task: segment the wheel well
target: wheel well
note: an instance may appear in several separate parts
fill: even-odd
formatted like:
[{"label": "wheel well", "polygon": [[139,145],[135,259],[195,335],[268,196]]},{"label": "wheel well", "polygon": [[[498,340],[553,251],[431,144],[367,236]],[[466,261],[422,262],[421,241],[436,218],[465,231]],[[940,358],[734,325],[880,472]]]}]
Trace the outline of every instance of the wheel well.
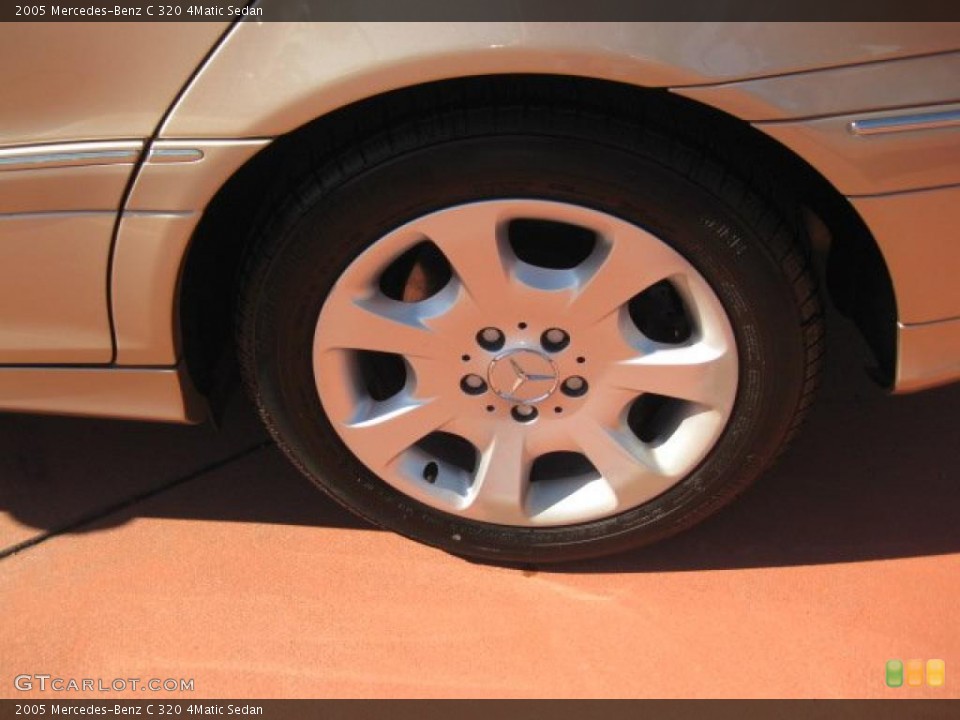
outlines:
[{"label": "wheel well", "polygon": [[211,397],[214,406],[236,377],[232,342],[238,271],[253,235],[287,194],[295,191],[307,174],[362,138],[389,131],[391,126],[447,110],[504,106],[520,109],[536,105],[609,113],[634,124],[655,126],[668,133],[680,134],[685,143],[704,148],[764,193],[802,228],[826,230],[802,233],[825,275],[833,304],[852,318],[873,351],[880,382],[889,383],[894,375],[896,308],[892,283],[881,253],[865,224],[845,198],[818,172],[797,155],[746,122],[663,89],[651,89],[600,80],[564,76],[510,75],[460,78],[399,89],[349,105],[278,138],[235,173],[211,200],[193,236],[181,276],[179,327],[187,367],[198,389]]}]

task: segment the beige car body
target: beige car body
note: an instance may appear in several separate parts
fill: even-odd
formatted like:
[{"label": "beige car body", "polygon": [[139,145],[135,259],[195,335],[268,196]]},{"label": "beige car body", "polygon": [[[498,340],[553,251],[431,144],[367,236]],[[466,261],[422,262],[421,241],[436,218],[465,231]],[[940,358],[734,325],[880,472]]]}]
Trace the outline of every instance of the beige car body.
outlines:
[{"label": "beige car body", "polygon": [[430,82],[480,75],[532,74],[589,78],[644,88],[662,88],[751,124],[814,167],[859,214],[883,257],[895,297],[896,317],[885,318],[895,345],[888,383],[902,393],[960,378],[960,136],[960,23],[443,23],[50,23],[0,26],[0,63],[6,70],[0,125],[0,409],[189,422],[204,420],[208,406],[191,381],[179,324],[182,277],[197,227],[212,198],[257,154],[303,125],[369,98]]}]

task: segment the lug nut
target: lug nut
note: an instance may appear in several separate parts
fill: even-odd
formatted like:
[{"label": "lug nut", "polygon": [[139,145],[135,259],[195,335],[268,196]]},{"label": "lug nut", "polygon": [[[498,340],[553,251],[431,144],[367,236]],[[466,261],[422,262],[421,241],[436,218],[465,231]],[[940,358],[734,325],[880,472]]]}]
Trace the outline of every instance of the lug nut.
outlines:
[{"label": "lug nut", "polygon": [[488,327],[481,330],[477,333],[476,340],[481,347],[489,351],[496,351],[502,348],[505,342],[504,334],[498,329],[494,327]]},{"label": "lug nut", "polygon": [[511,409],[511,416],[518,422],[525,423],[530,422],[536,418],[538,414],[536,407],[523,404],[515,406]]},{"label": "lug nut", "polygon": [[584,395],[588,389],[588,383],[582,376],[571,376],[564,381],[561,386],[561,391],[565,394],[571,397],[578,397]]},{"label": "lug nut", "polygon": [[484,393],[487,389],[487,384],[481,376],[474,374],[468,374],[461,379],[460,386],[463,392],[472,395],[478,395]]},{"label": "lug nut", "polygon": [[570,340],[569,334],[559,328],[550,328],[541,335],[541,344],[546,351],[551,352],[557,352],[563,349],[569,344]]}]

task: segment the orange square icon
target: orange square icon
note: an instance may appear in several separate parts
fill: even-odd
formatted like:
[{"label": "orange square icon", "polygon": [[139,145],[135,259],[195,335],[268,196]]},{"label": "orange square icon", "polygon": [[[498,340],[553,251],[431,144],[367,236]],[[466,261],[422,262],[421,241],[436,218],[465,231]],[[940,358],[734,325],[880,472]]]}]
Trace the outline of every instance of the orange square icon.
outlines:
[{"label": "orange square icon", "polygon": [[932,659],[927,661],[926,668],[926,675],[927,685],[931,687],[942,687],[945,683],[945,662],[940,659]]},{"label": "orange square icon", "polygon": [[917,659],[911,659],[906,662],[906,685],[915,687],[922,686],[924,679],[924,664],[923,660]]}]

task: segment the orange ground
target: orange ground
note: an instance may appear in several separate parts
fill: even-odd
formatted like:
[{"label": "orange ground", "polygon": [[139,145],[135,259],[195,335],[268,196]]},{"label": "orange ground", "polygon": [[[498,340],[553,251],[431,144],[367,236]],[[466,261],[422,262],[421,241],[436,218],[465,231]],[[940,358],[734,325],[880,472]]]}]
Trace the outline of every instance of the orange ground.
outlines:
[{"label": "orange ground", "polygon": [[[310,488],[265,440],[246,403],[234,402],[221,430],[51,418],[0,416],[0,547],[10,547],[86,516],[90,522],[0,560],[0,697],[26,697],[12,686],[17,673],[45,673],[75,678],[194,677],[196,698],[279,697],[960,697],[960,422],[960,386],[909,397],[889,398],[856,378],[857,361],[840,352],[811,421],[790,453],[764,481],[724,513],[681,537],[632,555],[570,568],[518,571],[475,565],[363,525]],[[946,687],[887,689],[883,665],[888,658],[943,658],[946,662]],[[45,699],[104,699],[100,693],[45,693]]]}]

